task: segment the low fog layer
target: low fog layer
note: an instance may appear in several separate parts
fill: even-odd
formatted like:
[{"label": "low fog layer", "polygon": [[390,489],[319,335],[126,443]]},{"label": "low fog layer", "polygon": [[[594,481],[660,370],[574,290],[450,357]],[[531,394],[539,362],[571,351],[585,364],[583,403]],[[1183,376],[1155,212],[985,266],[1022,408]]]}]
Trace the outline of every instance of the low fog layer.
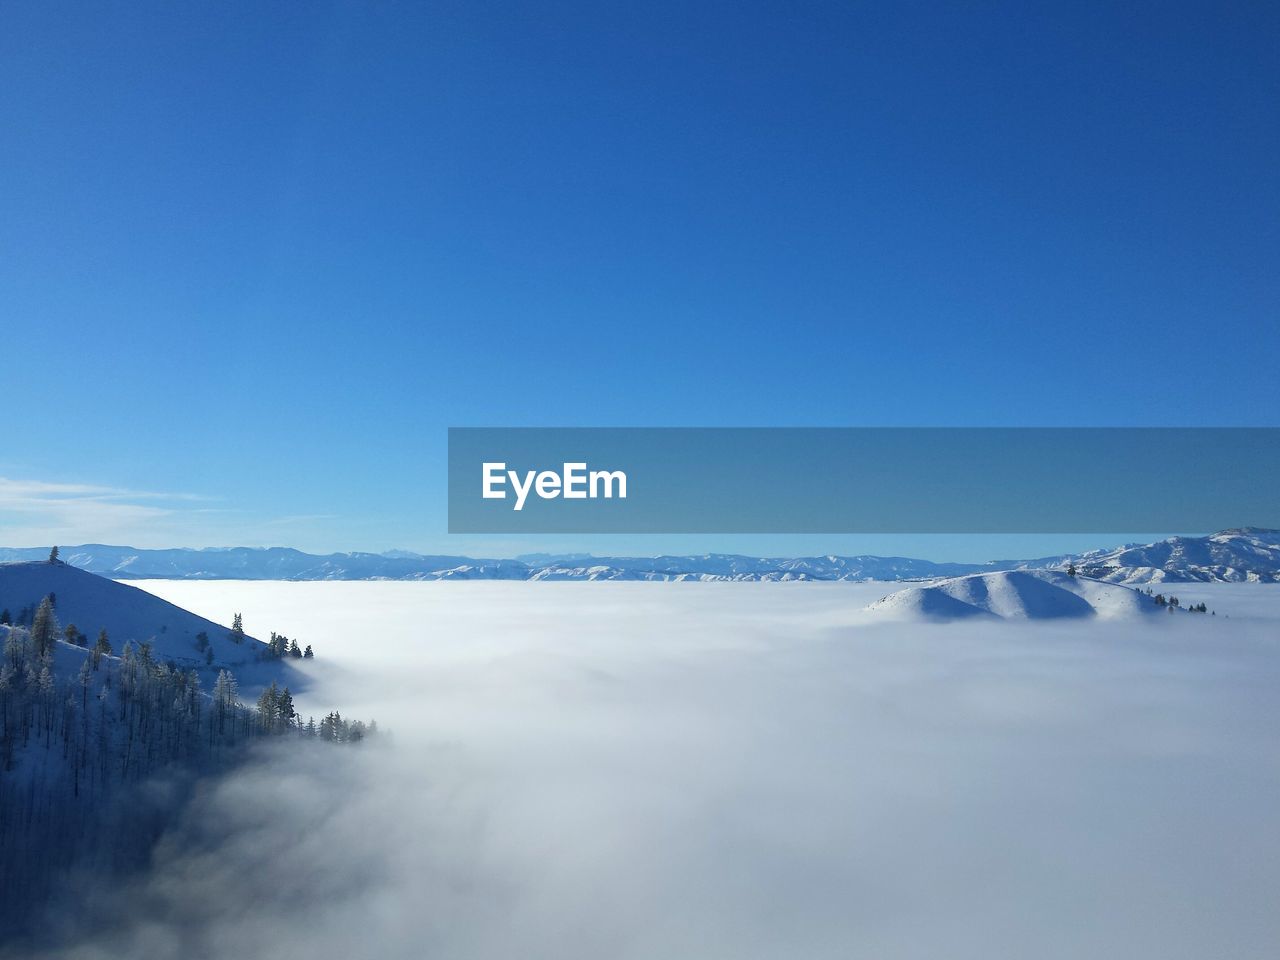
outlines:
[{"label": "low fog layer", "polygon": [[1135,622],[876,624],[859,610],[887,591],[885,585],[153,582],[142,586],[217,621],[240,610],[251,633],[279,630],[316,648],[316,686],[299,700],[302,713],[374,716],[393,736],[357,750],[309,752],[254,766],[201,795],[161,847],[149,878],[129,889],[84,894],[88,908],[116,917],[120,925],[73,955],[123,957],[474,958],[921,958],[1272,958],[1280,941],[1280,746],[1280,589],[1254,586],[1190,587],[1218,616],[1176,613]]}]

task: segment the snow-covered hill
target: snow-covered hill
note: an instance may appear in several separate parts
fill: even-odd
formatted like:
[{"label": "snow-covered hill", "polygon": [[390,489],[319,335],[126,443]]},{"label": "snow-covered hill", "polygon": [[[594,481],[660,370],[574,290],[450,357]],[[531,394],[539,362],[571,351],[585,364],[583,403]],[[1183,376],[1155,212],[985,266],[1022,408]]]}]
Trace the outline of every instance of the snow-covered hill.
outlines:
[{"label": "snow-covered hill", "polygon": [[1021,620],[1071,618],[1091,618],[1116,619],[1158,612],[1162,609],[1151,597],[1131,588],[1051,571],[1006,571],[948,579],[925,586],[911,587],[886,596],[867,608],[870,613],[886,619],[919,620],[946,620],[979,617]]},{"label": "snow-covered hill", "polygon": [[1115,583],[1204,582],[1280,582],[1280,531],[1257,528],[1234,528],[1206,537],[1175,537],[1152,544],[1126,546],[1110,550],[1093,551],[1073,558],[1082,574]]},{"label": "snow-covered hill", "polygon": [[[285,665],[265,662],[266,644],[248,635],[240,644],[231,639],[229,629],[139,589],[62,563],[37,562],[0,563],[0,609],[7,609],[16,623],[24,610],[33,611],[45,596],[54,595],[55,613],[62,627],[73,625],[93,644],[100,629],[106,628],[113,650],[120,651],[126,641],[151,642],[154,658],[210,674],[227,667],[245,682],[254,682],[263,670],[277,671]],[[212,663],[200,645],[202,632],[207,638],[207,648],[213,651]]]}]

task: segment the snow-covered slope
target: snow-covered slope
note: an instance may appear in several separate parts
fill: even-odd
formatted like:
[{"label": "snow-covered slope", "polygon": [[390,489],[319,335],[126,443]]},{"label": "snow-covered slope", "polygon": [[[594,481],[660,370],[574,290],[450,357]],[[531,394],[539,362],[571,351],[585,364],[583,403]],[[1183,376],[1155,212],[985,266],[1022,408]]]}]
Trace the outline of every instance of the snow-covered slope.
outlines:
[{"label": "snow-covered slope", "polygon": [[[227,667],[239,676],[249,668],[256,670],[268,645],[248,636],[239,645],[231,640],[229,629],[174,605],[143,590],[60,563],[38,562],[0,564],[0,609],[7,609],[16,621],[23,608],[34,609],[46,595],[54,594],[56,615],[62,627],[74,625],[93,643],[102,627],[107,630],[113,650],[120,652],[125,641],[150,642],[156,659],[206,671]],[[197,648],[197,634],[204,633],[213,652],[213,664],[206,663],[206,655]]]},{"label": "snow-covered slope", "polygon": [[871,614],[888,619],[928,619],[938,620],[980,617],[1022,620],[1095,617],[1115,619],[1160,611],[1152,598],[1130,588],[1051,571],[1006,571],[953,578],[928,585],[908,588],[887,596],[866,608]]},{"label": "snow-covered slope", "polygon": [[1114,583],[1204,582],[1280,582],[1280,531],[1249,527],[1226,530],[1208,537],[1175,537],[1155,543],[1095,551],[1073,558],[1083,574]]}]

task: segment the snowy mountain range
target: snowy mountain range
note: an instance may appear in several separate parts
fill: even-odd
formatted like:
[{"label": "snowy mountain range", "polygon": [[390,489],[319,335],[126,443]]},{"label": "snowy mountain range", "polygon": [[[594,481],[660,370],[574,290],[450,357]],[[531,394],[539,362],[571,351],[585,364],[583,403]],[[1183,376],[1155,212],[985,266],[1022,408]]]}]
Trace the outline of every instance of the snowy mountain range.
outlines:
[{"label": "snowy mountain range", "polygon": [[[1226,530],[1207,537],[1174,537],[1155,543],[1095,551],[1072,558],[1083,575],[1115,583],[1198,582],[1280,582],[1280,531],[1245,527]],[[1057,563],[1050,566],[1061,568],[1065,564]]]},{"label": "snowy mountain range", "polygon": [[[411,552],[310,554],[289,548],[144,549],[96,544],[62,547],[61,558],[70,565],[116,579],[386,580],[607,580],[666,581],[921,580],[1009,570],[1064,569],[1073,562],[1087,576],[1115,583],[1241,581],[1280,582],[1280,531],[1238,527],[1205,537],[1174,537],[1157,543],[1132,545],[1074,555],[979,563],[944,563],[900,557],[856,556],[773,558],[723,554],[647,557],[597,557],[587,554],[531,554],[512,559],[478,559],[462,556],[416,554]],[[0,562],[44,560],[48,546],[32,548],[0,548]]]},{"label": "snowy mountain range", "polygon": [[[141,549],[123,546],[90,544],[60,547],[60,558],[71,566],[116,579],[367,580],[654,580],[658,581],[893,580],[936,578],[1015,566],[1015,562],[991,564],[942,563],[899,557],[856,556],[850,557],[766,558],[724,554],[646,557],[596,557],[586,554],[531,554],[512,559],[478,559],[462,556],[421,555],[408,552],[309,554],[290,548]],[[50,547],[0,549],[0,562],[44,560]],[[1030,563],[1050,564],[1064,558],[1056,557]]]}]

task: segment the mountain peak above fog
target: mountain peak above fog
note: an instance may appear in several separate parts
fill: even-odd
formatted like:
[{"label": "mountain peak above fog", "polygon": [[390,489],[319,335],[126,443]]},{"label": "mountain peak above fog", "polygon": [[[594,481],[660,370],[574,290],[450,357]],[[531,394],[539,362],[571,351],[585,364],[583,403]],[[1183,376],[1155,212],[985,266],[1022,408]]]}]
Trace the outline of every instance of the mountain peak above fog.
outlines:
[{"label": "mountain peak above fog", "polygon": [[1082,578],[1055,571],[1037,570],[1033,571],[1007,571],[952,578],[928,585],[907,588],[889,595],[866,608],[871,614],[888,619],[921,620],[945,620],[975,618],[1027,620],[1092,618],[1119,619],[1159,612],[1162,608],[1149,596],[1129,587]]}]

